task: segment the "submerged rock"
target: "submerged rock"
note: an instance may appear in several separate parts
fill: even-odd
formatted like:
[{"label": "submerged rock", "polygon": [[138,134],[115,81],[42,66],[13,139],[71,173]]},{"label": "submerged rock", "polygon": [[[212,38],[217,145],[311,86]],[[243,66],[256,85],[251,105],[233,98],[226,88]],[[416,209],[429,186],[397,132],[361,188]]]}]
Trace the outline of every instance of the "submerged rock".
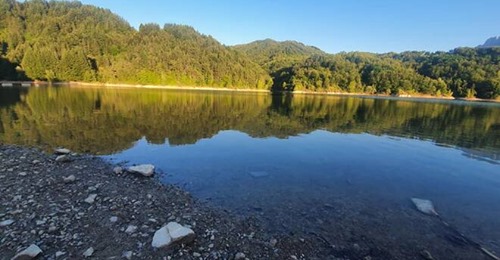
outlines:
[{"label": "submerged rock", "polygon": [[436,215],[437,217],[438,213],[435,210],[433,204],[430,200],[421,199],[417,198],[412,198],[411,200],[414,204],[416,206],[417,210],[425,214],[432,215]]},{"label": "submerged rock", "polygon": [[12,258],[12,260],[22,260],[33,259],[37,257],[38,255],[42,253],[42,251],[37,245],[33,244],[29,246],[29,247],[22,251]]},{"label": "submerged rock", "polygon": [[194,231],[175,222],[170,222],[165,226],[156,231],[153,237],[152,246],[158,248],[167,247],[175,243],[189,243],[193,241],[195,237]]},{"label": "submerged rock", "polygon": [[151,164],[141,164],[143,165],[132,166],[127,169],[129,172],[136,173],[140,174],[146,177],[149,177],[153,175],[154,174],[155,166]]},{"label": "submerged rock", "polygon": [[260,178],[269,176],[269,173],[264,171],[253,171],[248,173],[250,174],[250,175],[255,178]]}]

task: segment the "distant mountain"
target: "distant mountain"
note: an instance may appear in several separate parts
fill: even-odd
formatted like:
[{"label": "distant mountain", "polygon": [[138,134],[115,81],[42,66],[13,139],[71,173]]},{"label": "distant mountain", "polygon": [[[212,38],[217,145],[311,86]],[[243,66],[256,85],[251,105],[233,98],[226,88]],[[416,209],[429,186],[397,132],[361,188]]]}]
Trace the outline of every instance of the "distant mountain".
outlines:
[{"label": "distant mountain", "polygon": [[234,49],[247,55],[253,61],[267,69],[269,72],[275,71],[281,68],[289,66],[296,62],[305,60],[307,58],[313,55],[323,55],[326,53],[314,46],[308,46],[302,43],[295,41],[277,41],[270,39],[256,41],[246,44],[237,45],[233,46]]},{"label": "distant mountain", "polygon": [[478,46],[478,48],[483,48],[496,47],[500,47],[500,36],[496,36],[498,37],[492,37],[486,40],[487,41],[483,44]]}]

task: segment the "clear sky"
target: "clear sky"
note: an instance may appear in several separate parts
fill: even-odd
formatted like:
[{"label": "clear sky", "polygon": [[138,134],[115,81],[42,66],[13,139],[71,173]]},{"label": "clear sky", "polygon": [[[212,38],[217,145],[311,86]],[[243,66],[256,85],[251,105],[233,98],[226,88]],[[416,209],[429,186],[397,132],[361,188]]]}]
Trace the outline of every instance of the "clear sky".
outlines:
[{"label": "clear sky", "polygon": [[136,28],[142,23],[154,22],[159,24],[172,23],[183,24],[192,26],[201,33],[210,35],[224,44],[229,45],[244,43],[267,38],[278,40],[295,40],[318,47],[330,53],[335,53],[343,51],[398,52],[409,50],[445,51],[461,46],[473,47],[483,43],[487,38],[500,35],[500,0],[145,0],[141,1],[107,0],[82,0],[81,2],[106,8],[119,15]]}]

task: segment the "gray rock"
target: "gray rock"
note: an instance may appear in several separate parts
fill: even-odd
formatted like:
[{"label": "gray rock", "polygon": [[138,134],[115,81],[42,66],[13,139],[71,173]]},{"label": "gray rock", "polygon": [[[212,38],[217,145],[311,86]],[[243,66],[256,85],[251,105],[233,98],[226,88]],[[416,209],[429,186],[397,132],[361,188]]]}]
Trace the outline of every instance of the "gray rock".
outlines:
[{"label": "gray rock", "polygon": [[236,253],[236,254],[234,258],[235,260],[244,259],[246,258],[246,255],[244,253],[240,252]]},{"label": "gray rock", "polygon": [[73,175],[69,175],[71,176],[63,177],[63,181],[66,183],[71,183],[75,181],[76,181],[76,177]]},{"label": "gray rock", "polygon": [[264,171],[253,171],[248,173],[250,174],[250,175],[255,178],[261,178],[269,176],[269,173]]},{"label": "gray rock", "polygon": [[274,239],[274,238],[270,240],[270,244],[273,248],[277,243],[278,242],[277,239]]},{"label": "gray rock", "polygon": [[134,233],[137,229],[137,226],[131,225],[129,225],[125,231],[126,233],[130,234]]},{"label": "gray rock", "polygon": [[24,176],[22,177],[27,176],[27,173],[25,172],[21,172],[17,175],[22,176]]},{"label": "gray rock", "polygon": [[433,204],[430,200],[421,199],[417,198],[412,198],[411,200],[414,204],[416,206],[417,210],[425,214],[438,216],[437,215],[439,214],[435,211]]},{"label": "gray rock", "polygon": [[91,247],[87,249],[83,254],[83,256],[87,258],[87,257],[91,257],[93,255],[94,251],[93,247]]},{"label": "gray rock", "polygon": [[111,217],[110,218],[110,222],[114,223],[118,221],[118,217],[117,216],[113,216]]},{"label": "gray rock", "polygon": [[141,164],[143,165],[132,166],[127,169],[130,172],[140,174],[146,177],[149,177],[153,175],[154,174],[155,166],[151,164]]},{"label": "gray rock", "polygon": [[94,203],[97,196],[97,194],[90,194],[84,201],[87,203],[91,204]]},{"label": "gray rock", "polygon": [[55,149],[54,153],[58,155],[66,155],[71,153],[72,152],[68,149],[64,148],[58,148],[60,149]]},{"label": "gray rock", "polygon": [[175,222],[170,222],[165,226],[156,231],[153,238],[152,245],[153,247],[158,248],[167,247],[175,243],[189,243],[193,241],[195,237],[194,231]]},{"label": "gray rock", "polygon": [[69,156],[67,155],[60,155],[56,157],[55,161],[58,162],[69,162],[70,160]]},{"label": "gray rock", "polygon": [[61,251],[57,251],[55,254],[56,259],[57,258],[62,256],[66,254],[66,253]]},{"label": "gray rock", "polygon": [[113,170],[114,173],[117,174],[122,174],[123,172],[123,168],[121,167],[114,167]]},{"label": "gray rock", "polygon": [[132,259],[133,253],[132,251],[125,251],[124,253],[123,251],[122,257],[128,259]]},{"label": "gray rock", "polygon": [[38,255],[42,253],[42,251],[37,245],[33,244],[29,246],[29,247],[22,251],[12,258],[12,260],[27,260],[36,258]]},{"label": "gray rock", "polygon": [[10,225],[15,222],[13,221],[15,220],[10,219],[6,219],[8,220],[5,220],[1,222],[0,223],[0,227],[2,227]]}]

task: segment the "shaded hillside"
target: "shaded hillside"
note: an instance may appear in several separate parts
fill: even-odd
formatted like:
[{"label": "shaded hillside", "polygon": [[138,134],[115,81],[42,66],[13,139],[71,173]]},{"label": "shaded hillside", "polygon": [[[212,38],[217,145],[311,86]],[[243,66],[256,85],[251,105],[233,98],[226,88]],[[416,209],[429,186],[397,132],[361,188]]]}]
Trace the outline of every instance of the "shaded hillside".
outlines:
[{"label": "shaded hillside", "polygon": [[107,10],[75,2],[50,1],[36,0],[21,2],[10,0],[0,0],[0,43],[3,58],[18,67],[18,71],[3,75],[3,79],[23,78],[25,73],[26,77],[33,79],[70,81],[135,83],[146,84],[189,85],[256,88],[268,88],[271,84],[269,76],[257,65],[244,56],[222,45],[211,37],[200,34],[191,27],[178,25],[165,25],[163,28],[156,24],[141,25],[138,31],[133,28],[123,19]]}]

